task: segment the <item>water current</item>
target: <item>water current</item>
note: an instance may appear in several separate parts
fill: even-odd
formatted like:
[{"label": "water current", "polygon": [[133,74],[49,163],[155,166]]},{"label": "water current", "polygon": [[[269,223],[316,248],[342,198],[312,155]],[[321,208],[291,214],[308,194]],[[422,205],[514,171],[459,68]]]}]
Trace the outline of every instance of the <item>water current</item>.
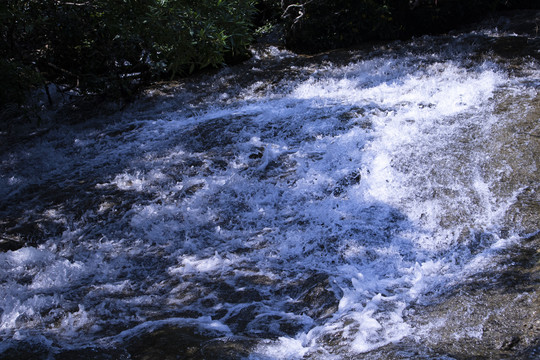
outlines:
[{"label": "water current", "polygon": [[[485,322],[457,322],[435,306],[459,292],[460,286],[484,274],[505,272],[504,254],[538,238],[538,172],[540,124],[540,72],[538,36],[492,27],[303,57],[275,47],[259,48],[247,63],[149,90],[145,99],[119,112],[68,125],[53,126],[24,139],[10,142],[6,131],[0,161],[0,217],[3,241],[19,245],[0,253],[0,358],[82,358],[155,358],[176,355],[180,358],[308,359],[389,358],[384,349],[393,348],[394,358],[418,357],[452,359],[451,351],[436,349],[438,341],[482,340],[488,330]],[[532,308],[538,304],[537,286],[518,294]],[[464,297],[458,308],[475,309],[477,299]],[[486,319],[503,308],[503,304],[486,304]],[[532,346],[540,331],[539,325],[531,339],[520,338],[522,346]]]}]

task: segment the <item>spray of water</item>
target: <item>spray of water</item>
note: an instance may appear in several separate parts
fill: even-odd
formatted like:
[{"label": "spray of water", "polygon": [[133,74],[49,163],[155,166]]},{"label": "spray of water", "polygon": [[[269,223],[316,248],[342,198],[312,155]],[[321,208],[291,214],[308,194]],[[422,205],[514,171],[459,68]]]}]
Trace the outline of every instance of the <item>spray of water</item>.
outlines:
[{"label": "spray of water", "polygon": [[[16,208],[21,219],[37,213],[44,224],[57,224],[63,231],[47,235],[38,246],[0,253],[0,333],[6,345],[11,341],[34,341],[54,349],[92,344],[106,347],[165,326],[194,327],[211,337],[247,336],[259,340],[249,359],[329,358],[366,352],[420,333],[409,310],[413,304],[426,304],[450,286],[486,267],[497,251],[519,240],[519,225],[509,229],[504,217],[523,189],[522,184],[497,185],[514,170],[493,139],[513,121],[508,111],[498,111],[498,105],[519,96],[525,104],[536,96],[536,88],[525,85],[540,74],[533,62],[522,75],[510,74],[498,63],[457,57],[454,49],[419,54],[405,47],[398,55],[375,55],[362,59],[360,53],[347,54],[349,61],[326,59],[315,64],[278,49],[256,56],[247,72],[257,80],[233,87],[241,76],[228,68],[207,82],[208,92],[186,89],[158,105],[135,107],[98,125],[64,127],[51,131],[36,143],[19,145],[1,156],[0,195],[12,202],[21,201],[25,211]],[[282,70],[268,71],[257,66],[267,60]],[[44,199],[42,193],[61,192]]]}]

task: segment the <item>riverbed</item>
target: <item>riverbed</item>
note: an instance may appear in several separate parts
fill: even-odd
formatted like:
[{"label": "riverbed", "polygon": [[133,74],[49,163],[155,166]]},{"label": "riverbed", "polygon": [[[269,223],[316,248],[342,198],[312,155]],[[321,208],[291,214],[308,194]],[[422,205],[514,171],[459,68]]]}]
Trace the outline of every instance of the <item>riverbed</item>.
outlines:
[{"label": "riverbed", "polygon": [[28,134],[2,131],[0,162],[0,358],[71,359],[390,359],[535,358],[540,355],[540,211],[540,61],[539,12],[509,13],[449,34],[389,42],[307,56],[269,45],[254,47],[251,61],[175,83],[161,84],[147,90],[143,98],[121,110],[72,122],[63,111]]}]

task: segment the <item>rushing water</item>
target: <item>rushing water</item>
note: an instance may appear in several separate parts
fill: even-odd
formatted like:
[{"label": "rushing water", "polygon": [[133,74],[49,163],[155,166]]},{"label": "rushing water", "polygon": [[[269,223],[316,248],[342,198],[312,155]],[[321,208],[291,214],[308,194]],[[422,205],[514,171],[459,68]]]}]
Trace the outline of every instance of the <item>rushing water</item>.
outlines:
[{"label": "rushing water", "polygon": [[[500,39],[531,42],[535,39],[492,29],[388,44],[368,50],[342,51],[307,58],[271,47],[257,52],[251,62],[172,87],[149,92],[149,99],[122,112],[73,125],[53,127],[22,142],[11,142],[1,155],[0,191],[3,238],[27,245],[0,253],[0,355],[29,353],[41,358],[69,358],[69,352],[84,349],[99,358],[136,358],[153,346],[186,358],[204,357],[204,350],[222,344],[222,358],[277,359],[324,359],[374,355],[384,359],[379,350],[390,344],[407,344],[405,352],[445,334],[445,317],[424,321],[416,309],[437,303],[464,282],[492,268],[502,272],[501,254],[535,236],[538,229],[537,202],[540,106],[540,68],[537,54],[513,56],[492,49]],[[452,333],[453,339],[479,339],[486,329],[463,326]],[[528,195],[530,207],[519,204]],[[523,296],[536,295],[536,287]]]}]

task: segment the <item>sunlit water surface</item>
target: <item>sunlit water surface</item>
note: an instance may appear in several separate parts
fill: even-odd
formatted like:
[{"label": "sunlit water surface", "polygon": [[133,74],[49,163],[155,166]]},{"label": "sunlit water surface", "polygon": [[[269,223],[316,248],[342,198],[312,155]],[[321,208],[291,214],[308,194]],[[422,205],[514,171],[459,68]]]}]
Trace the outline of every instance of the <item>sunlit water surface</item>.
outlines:
[{"label": "sunlit water surface", "polygon": [[[0,253],[0,352],[20,340],[55,351],[90,346],[106,349],[162,327],[190,327],[210,338],[253,338],[249,359],[330,358],[365,353],[402,339],[429,336],[429,330],[415,326],[414,304],[427,304],[465,278],[486,269],[500,250],[520,241],[530,230],[508,219],[508,213],[528,184],[513,179],[516,171],[537,175],[536,162],[526,155],[510,152],[516,121],[538,107],[539,65],[533,58],[522,59],[518,70],[494,56],[476,54],[473,34],[441,38],[421,38],[406,44],[394,43],[370,53],[359,50],[306,58],[272,48],[257,53],[250,63],[202,77],[197,85],[185,86],[114,115],[88,124],[56,127],[35,141],[13,146],[1,156],[0,196],[7,201],[4,213],[20,221],[31,219],[43,223],[43,236],[35,245]],[[536,147],[536,137],[521,137]]]}]

